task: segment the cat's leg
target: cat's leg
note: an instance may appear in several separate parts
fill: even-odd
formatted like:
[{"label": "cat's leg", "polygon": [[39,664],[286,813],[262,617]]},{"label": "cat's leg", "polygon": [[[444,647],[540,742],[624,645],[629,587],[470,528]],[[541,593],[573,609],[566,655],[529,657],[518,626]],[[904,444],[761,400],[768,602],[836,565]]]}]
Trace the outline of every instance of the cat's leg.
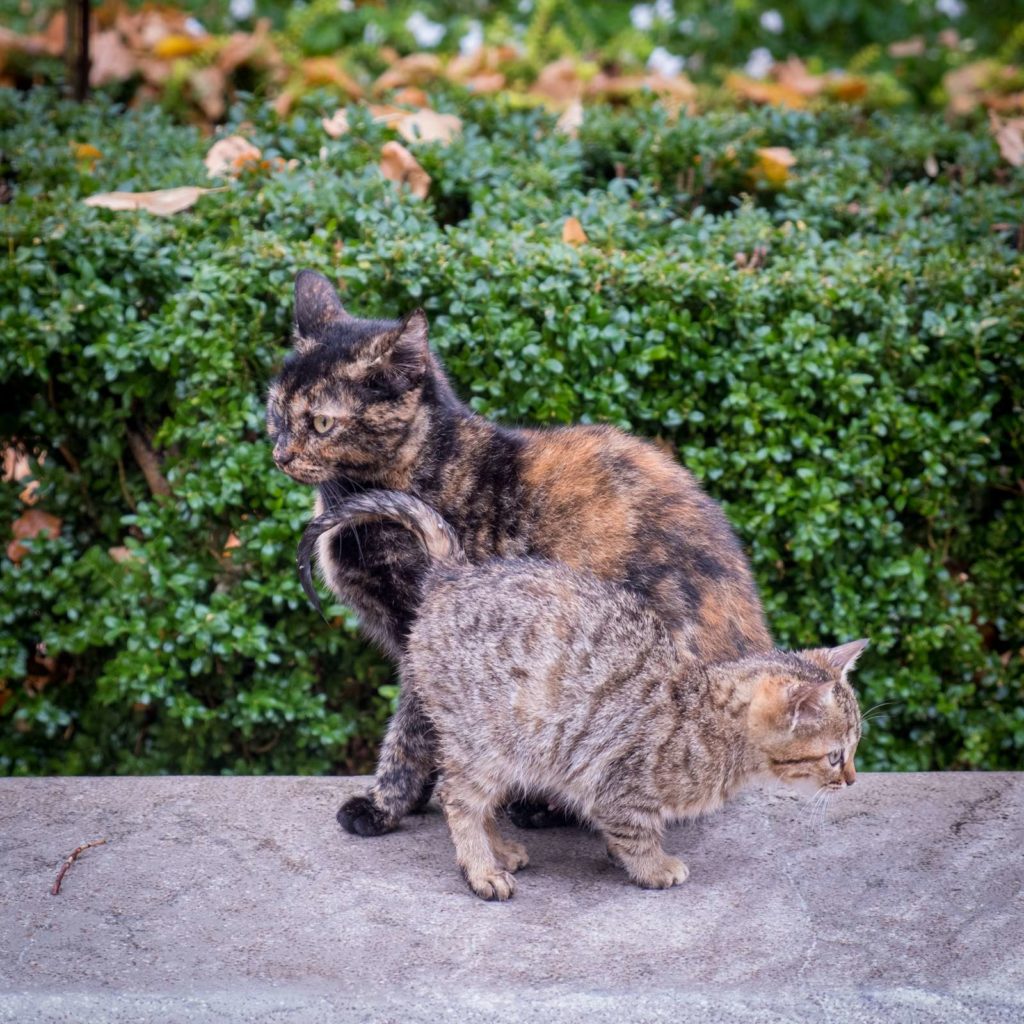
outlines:
[{"label": "cat's leg", "polygon": [[368,793],[349,799],[338,811],[337,820],[348,833],[363,836],[376,836],[394,830],[405,815],[424,806],[429,798],[436,779],[436,740],[433,726],[423,712],[418,698],[412,690],[405,686],[400,695],[397,709],[391,720],[381,748],[374,785]]},{"label": "cat's leg", "polygon": [[595,813],[594,821],[606,840],[609,855],[623,867],[634,882],[644,888],[663,889],[684,882],[690,872],[683,861],[666,854],[662,846],[662,832],[660,819],[656,814],[643,812],[620,803],[615,808]]},{"label": "cat's leg", "polygon": [[493,824],[497,794],[474,783],[467,774],[446,763],[443,782],[439,788],[438,794],[455,848],[457,861],[471,889],[483,899],[503,901],[513,897],[515,890],[515,880],[506,865],[507,861],[493,847],[491,837],[496,831]]}]

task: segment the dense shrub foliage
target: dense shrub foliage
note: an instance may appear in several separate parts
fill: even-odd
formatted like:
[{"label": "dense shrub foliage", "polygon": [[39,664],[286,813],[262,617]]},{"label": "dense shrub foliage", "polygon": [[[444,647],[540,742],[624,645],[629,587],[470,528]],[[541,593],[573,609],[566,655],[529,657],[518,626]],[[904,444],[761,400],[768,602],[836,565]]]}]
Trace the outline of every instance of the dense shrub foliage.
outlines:
[{"label": "dense shrub foliage", "polygon": [[[360,640],[340,607],[325,626],[303,602],[292,557],[312,496],[274,469],[262,430],[262,391],[286,349],[294,271],[315,266],[338,280],[354,312],[392,316],[422,304],[432,318],[432,338],[462,395],[481,413],[513,423],[607,420],[670,444],[727,509],[750,551],[778,640],[792,646],[871,636],[858,683],[865,708],[886,701],[865,735],[860,764],[868,768],[1022,767],[1024,747],[1024,363],[1020,233],[1024,175],[1003,165],[984,125],[957,130],[937,118],[831,113],[721,113],[671,122],[659,109],[589,111],[578,141],[554,133],[552,116],[477,99],[461,107],[466,129],[453,144],[414,147],[435,183],[423,202],[380,177],[376,161],[390,130],[353,111],[354,130],[336,142],[324,137],[315,96],[286,124],[257,109],[233,114],[265,154],[299,161],[291,171],[248,173],[174,218],[91,209],[79,200],[92,192],[203,183],[207,139],[158,113],[63,105],[50,94],[0,92],[3,175],[12,188],[0,289],[1,437],[31,450],[40,507],[62,520],[58,537],[33,540],[20,562],[0,558],[0,770],[7,772],[320,772],[366,766],[395,689],[391,669]],[[766,189],[754,170],[759,146],[790,146],[799,162],[778,190]],[[172,493],[155,497],[128,438],[151,446]],[[21,482],[0,488],[4,523],[22,515]],[[575,248],[560,241],[565,217],[579,217],[590,241]],[[97,146],[101,160],[79,160],[74,142]]]}]

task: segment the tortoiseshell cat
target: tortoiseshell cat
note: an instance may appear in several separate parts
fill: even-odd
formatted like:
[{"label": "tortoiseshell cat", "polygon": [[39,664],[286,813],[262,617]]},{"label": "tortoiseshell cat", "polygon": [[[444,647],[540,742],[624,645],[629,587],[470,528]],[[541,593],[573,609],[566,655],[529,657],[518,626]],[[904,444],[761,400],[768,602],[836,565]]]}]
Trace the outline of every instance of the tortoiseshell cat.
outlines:
[{"label": "tortoiseshell cat", "polygon": [[[294,479],[317,487],[316,512],[334,507],[346,496],[376,486],[420,496],[449,522],[473,564],[497,556],[534,556],[550,559],[626,586],[662,621],[678,646],[709,662],[769,651],[771,640],[747,561],[719,506],[704,494],[692,475],[656,447],[604,425],[537,430],[509,429],[477,417],[458,401],[427,341],[427,318],[419,309],[399,321],[360,320],[348,315],[329,280],[309,270],[299,273],[295,287],[295,345],[268,395],[268,424],[277,465]],[[363,629],[392,656],[400,658],[417,606],[427,561],[407,532],[391,523],[374,523],[324,539],[317,549],[320,572],[336,596],[357,612]],[[382,747],[375,784],[369,795],[348,800],[337,815],[345,830],[362,835],[381,835],[430,796],[434,769],[433,737],[414,693],[404,691]],[[528,806],[513,819],[524,825],[537,819]]]},{"label": "tortoiseshell cat", "polygon": [[766,774],[833,792],[855,782],[854,756],[861,732],[859,707],[846,676],[868,641],[795,653],[771,650],[711,664],[680,651],[661,622],[632,591],[560,564],[535,558],[495,559],[470,567],[451,528],[430,508],[408,494],[369,490],[309,524],[300,549],[307,557],[319,536],[382,517],[410,530],[431,560],[422,582],[422,600],[401,660],[403,689],[415,694],[435,730],[442,778],[439,795],[465,877],[473,891],[485,899],[507,900],[516,891],[512,873],[527,863],[525,848],[500,836],[494,814],[510,796],[545,793],[596,827],[632,880],[643,887],[666,888],[687,879],[687,865],[663,851],[661,839],[665,822],[715,809],[751,778]]}]

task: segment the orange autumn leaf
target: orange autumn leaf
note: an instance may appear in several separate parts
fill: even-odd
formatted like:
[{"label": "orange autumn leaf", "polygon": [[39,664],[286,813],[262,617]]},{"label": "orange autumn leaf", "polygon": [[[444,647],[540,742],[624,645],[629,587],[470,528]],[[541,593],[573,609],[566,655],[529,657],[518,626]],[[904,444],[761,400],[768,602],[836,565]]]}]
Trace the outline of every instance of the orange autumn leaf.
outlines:
[{"label": "orange autumn leaf", "polygon": [[132,77],[139,69],[139,63],[116,30],[110,30],[95,34],[90,41],[90,60],[89,82],[91,87],[96,88],[114,82],[124,81]]},{"label": "orange autumn leaf", "polygon": [[408,86],[395,93],[393,99],[396,104],[425,108],[429,107],[429,99],[425,91],[418,87]]},{"label": "orange autumn leaf", "polygon": [[807,105],[807,98],[791,87],[778,83],[757,81],[733,72],[726,78],[726,86],[741,98],[756,104],[780,106],[792,109],[804,109]]},{"label": "orange autumn leaf", "polygon": [[566,104],[582,96],[584,87],[575,62],[570,58],[562,58],[543,67],[530,91],[558,106]]},{"label": "orange autumn leaf", "polygon": [[206,44],[205,39],[183,34],[172,34],[163,37],[154,43],[152,50],[153,55],[160,59],[169,60],[191,56],[203,50]]},{"label": "orange autumn leaf", "polygon": [[432,179],[406,148],[397,142],[392,141],[384,144],[381,150],[381,159],[379,167],[384,177],[401,185],[408,185],[413,194],[420,198],[427,198]]},{"label": "orange autumn leaf", "polygon": [[206,193],[220,190],[188,186],[146,192],[119,192],[101,193],[87,197],[84,201],[86,205],[118,211],[142,210],[158,216],[170,216],[190,208]]},{"label": "orange autumn leaf", "polygon": [[582,103],[578,100],[573,100],[557,120],[555,127],[556,131],[571,138],[577,138],[583,123],[584,114]]},{"label": "orange autumn leaf", "polygon": [[464,79],[463,83],[470,91],[480,94],[491,94],[502,91],[507,83],[506,76],[500,72],[482,72]]},{"label": "orange autumn leaf", "polygon": [[223,558],[231,558],[233,551],[241,546],[241,542],[236,533],[231,532],[225,541],[222,551]]},{"label": "orange autumn leaf", "polygon": [[203,160],[210,177],[221,177],[238,173],[249,164],[261,160],[261,150],[241,136],[233,135],[217,141],[211,148]]},{"label": "orange autumn leaf", "polygon": [[362,87],[349,75],[342,68],[332,57],[315,57],[304,60],[301,65],[301,70],[306,86],[314,86],[333,85],[354,99],[361,99],[364,94]]},{"label": "orange autumn leaf", "polygon": [[588,242],[588,238],[579,219],[574,216],[569,216],[565,221],[562,228],[562,241],[567,244],[577,246]]},{"label": "orange autumn leaf", "polygon": [[34,508],[25,512],[11,524],[11,533],[14,539],[7,545],[6,555],[12,562],[19,563],[27,552],[27,548],[18,541],[32,539],[42,534],[54,540],[59,534],[62,523],[61,519],[40,509]]}]

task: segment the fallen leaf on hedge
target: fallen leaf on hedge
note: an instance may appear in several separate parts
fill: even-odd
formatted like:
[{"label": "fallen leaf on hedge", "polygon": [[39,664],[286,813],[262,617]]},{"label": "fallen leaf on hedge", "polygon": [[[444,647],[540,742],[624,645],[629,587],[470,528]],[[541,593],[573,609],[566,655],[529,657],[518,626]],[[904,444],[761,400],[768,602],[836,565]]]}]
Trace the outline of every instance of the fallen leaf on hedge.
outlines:
[{"label": "fallen leaf on hedge", "polygon": [[75,158],[81,164],[88,164],[90,172],[96,164],[103,156],[102,152],[96,147],[88,143],[73,143],[72,146]]},{"label": "fallen leaf on hedge", "polygon": [[973,111],[981,102],[984,92],[992,86],[999,77],[1000,65],[991,59],[984,59],[963,66],[947,73],[943,77],[943,86],[949,98],[949,109],[952,114],[967,114]]},{"label": "fallen leaf on hedge", "polygon": [[807,100],[802,94],[791,87],[779,83],[758,81],[739,74],[733,73],[726,78],[726,86],[742,98],[754,103],[786,107],[790,109],[804,109],[807,105]]},{"label": "fallen leaf on hedge", "polygon": [[859,76],[847,75],[843,74],[835,78],[830,79],[828,87],[830,94],[836,98],[846,102],[853,102],[866,96],[868,89],[868,82]]},{"label": "fallen leaf on hedge", "polygon": [[381,150],[380,169],[384,177],[397,183],[408,185],[413,194],[420,198],[425,198],[429,192],[431,178],[406,148],[396,141],[385,143]]},{"label": "fallen leaf on hedge", "polygon": [[577,138],[583,123],[583,107],[581,101],[577,99],[572,101],[566,109],[559,117],[555,126],[556,131],[571,138]]},{"label": "fallen leaf on hedge", "polygon": [[429,109],[425,109],[414,113],[404,115],[395,126],[399,134],[409,142],[430,142],[437,141],[447,145],[455,137],[461,133],[462,122],[459,117],[449,114],[441,114]]},{"label": "fallen leaf on hedge", "polygon": [[575,99],[579,99],[582,95],[584,87],[579,75],[576,63],[570,58],[561,58],[542,68],[530,92],[558,104],[566,104]]},{"label": "fallen leaf on hedge", "polygon": [[329,118],[322,118],[321,123],[324,130],[331,138],[339,138],[346,134],[349,130],[349,122],[347,113],[344,108],[340,108]]},{"label": "fallen leaf on hedge", "polygon": [[159,39],[152,47],[152,54],[160,59],[171,60],[191,56],[201,51],[206,45],[206,38],[182,34],[172,34]]},{"label": "fallen leaf on hedge", "polygon": [[20,562],[27,552],[27,548],[18,541],[32,539],[40,534],[44,534],[51,539],[56,538],[59,534],[62,523],[61,519],[40,509],[29,509],[11,524],[11,532],[14,538],[8,545],[6,550],[7,556],[10,560],[16,563]]},{"label": "fallen leaf on hedge", "polygon": [[222,118],[227,108],[226,100],[227,76],[218,66],[212,65],[192,71],[187,78],[196,103],[210,121],[218,122]]},{"label": "fallen leaf on hedge", "polygon": [[570,216],[565,220],[562,230],[562,242],[576,246],[588,242],[588,237],[585,232],[581,223],[576,217]]},{"label": "fallen leaf on hedge", "polygon": [[814,97],[822,92],[825,82],[824,76],[811,74],[803,61],[796,57],[791,57],[786,61],[775,65],[772,69],[772,77],[779,85],[791,90],[805,97]]},{"label": "fallen leaf on hedge", "polygon": [[329,85],[333,85],[354,99],[361,99],[364,94],[362,87],[350,76],[345,72],[335,60],[329,57],[316,57],[304,60],[301,65],[301,71],[306,85],[310,87]]},{"label": "fallen leaf on hedge", "polygon": [[796,159],[791,150],[785,147],[763,147],[756,151],[757,160],[756,169],[767,182],[774,186],[781,186],[788,180],[790,168],[795,165]]},{"label": "fallen leaf on hedge", "polygon": [[89,85],[94,88],[113,82],[123,81],[132,77],[139,69],[138,61],[122,40],[121,35],[115,29],[94,34],[90,40],[90,56]]},{"label": "fallen leaf on hedge", "polygon": [[888,46],[888,52],[889,56],[899,59],[909,57],[920,56],[924,54],[926,47],[925,39],[921,36],[916,36],[908,39],[894,42]]},{"label": "fallen leaf on hedge", "polygon": [[471,53],[455,55],[448,63],[445,69],[445,75],[451,81],[469,84],[474,78],[496,77],[505,78],[498,72],[501,65],[519,59],[519,54],[516,48],[511,46],[480,46]]},{"label": "fallen leaf on hedge", "polygon": [[429,99],[425,91],[418,87],[408,86],[401,89],[393,96],[394,103],[423,108],[429,107]]},{"label": "fallen leaf on hedge", "polygon": [[436,54],[414,53],[400,59],[373,83],[372,90],[373,95],[379,95],[390,90],[410,86],[421,86],[439,77],[442,73],[441,59]]},{"label": "fallen leaf on hedge", "polygon": [[222,556],[226,558],[231,558],[233,550],[241,546],[241,542],[237,535],[234,532],[230,533],[225,541],[222,552]]},{"label": "fallen leaf on hedge", "polygon": [[990,117],[990,125],[1003,158],[1014,167],[1024,166],[1024,117],[1013,118],[1003,121],[993,113]]},{"label": "fallen leaf on hedge", "polygon": [[238,173],[248,164],[261,158],[261,151],[242,136],[234,135],[220,140],[213,145],[203,160],[210,177],[220,177]]},{"label": "fallen leaf on hedge", "polygon": [[507,77],[502,72],[481,72],[464,80],[463,84],[471,91],[480,94],[491,94],[499,92],[504,89],[507,83]]},{"label": "fallen leaf on hedge", "polygon": [[118,211],[143,210],[157,216],[169,216],[190,208],[206,193],[221,190],[187,186],[145,192],[117,192],[101,193],[88,197],[83,201],[86,205]]},{"label": "fallen leaf on hedge", "polygon": [[143,561],[140,557],[128,547],[123,546],[115,546],[108,549],[108,554],[110,558],[118,564],[131,561]]}]

